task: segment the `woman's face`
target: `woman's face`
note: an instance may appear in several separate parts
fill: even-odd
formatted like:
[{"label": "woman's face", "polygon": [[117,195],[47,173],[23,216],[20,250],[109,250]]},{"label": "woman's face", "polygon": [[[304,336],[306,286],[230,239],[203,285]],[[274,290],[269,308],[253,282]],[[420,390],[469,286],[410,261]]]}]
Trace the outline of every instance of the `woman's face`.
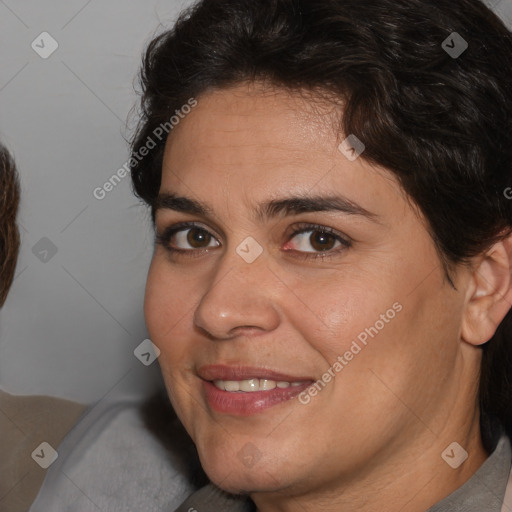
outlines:
[{"label": "woman's face", "polygon": [[336,138],[336,113],[332,107],[283,91],[266,91],[260,86],[242,85],[198,98],[198,104],[174,129],[166,145],[156,223],[159,236],[147,283],[145,313],[151,339],[161,351],[159,361],[172,404],[197,447],[205,471],[216,484],[232,492],[326,488],[342,479],[348,480],[397,459],[410,442],[440,443],[439,453],[453,439],[439,440],[432,434],[448,423],[462,374],[460,332],[463,298],[445,282],[442,267],[424,222],[410,204],[392,174],[338,148],[343,138]]}]

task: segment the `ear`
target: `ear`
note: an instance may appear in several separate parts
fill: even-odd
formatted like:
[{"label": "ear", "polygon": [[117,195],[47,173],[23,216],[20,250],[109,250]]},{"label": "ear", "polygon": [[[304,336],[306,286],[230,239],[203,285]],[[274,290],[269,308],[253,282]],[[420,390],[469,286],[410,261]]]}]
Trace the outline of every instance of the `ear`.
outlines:
[{"label": "ear", "polygon": [[506,238],[495,244],[475,261],[466,296],[466,303],[463,315],[461,335],[463,340],[474,345],[480,345],[486,343],[494,334],[499,325],[512,306],[512,232]]}]

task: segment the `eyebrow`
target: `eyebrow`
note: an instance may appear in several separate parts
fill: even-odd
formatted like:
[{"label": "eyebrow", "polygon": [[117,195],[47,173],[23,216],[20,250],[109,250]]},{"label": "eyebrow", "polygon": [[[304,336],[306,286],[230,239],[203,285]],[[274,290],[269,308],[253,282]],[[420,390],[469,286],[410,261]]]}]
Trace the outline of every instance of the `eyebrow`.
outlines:
[{"label": "eyebrow", "polygon": [[[324,212],[339,212],[350,215],[360,216],[379,224],[379,216],[345,197],[337,195],[338,196],[298,196],[271,200],[259,206],[256,211],[256,216],[261,221],[278,217],[284,217],[303,213]],[[213,210],[207,205],[192,199],[170,193],[160,193],[155,201],[153,211],[167,209],[183,213],[208,217],[213,215]]]}]

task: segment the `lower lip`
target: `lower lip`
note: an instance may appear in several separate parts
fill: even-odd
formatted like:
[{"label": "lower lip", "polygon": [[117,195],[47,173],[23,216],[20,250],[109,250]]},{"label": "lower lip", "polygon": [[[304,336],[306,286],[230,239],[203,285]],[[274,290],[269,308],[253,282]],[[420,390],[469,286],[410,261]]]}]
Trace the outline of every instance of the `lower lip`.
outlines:
[{"label": "lower lip", "polygon": [[242,416],[249,416],[263,411],[271,407],[290,400],[294,398],[311,385],[311,382],[306,382],[298,386],[291,386],[287,388],[274,388],[273,390],[252,392],[230,392],[217,388],[212,382],[203,380],[204,388],[207,400],[211,408],[217,412]]}]

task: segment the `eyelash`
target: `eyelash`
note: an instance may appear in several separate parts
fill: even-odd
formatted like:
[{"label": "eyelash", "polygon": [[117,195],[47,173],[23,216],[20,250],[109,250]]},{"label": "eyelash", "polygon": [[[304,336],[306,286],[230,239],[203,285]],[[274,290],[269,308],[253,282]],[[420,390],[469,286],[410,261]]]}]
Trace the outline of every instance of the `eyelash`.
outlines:
[{"label": "eyelash", "polygon": [[[336,249],[331,249],[327,251],[309,252],[293,250],[288,250],[285,252],[294,252],[295,256],[305,260],[318,259],[325,260],[336,256],[343,251],[351,247],[352,243],[349,239],[330,227],[314,224],[300,223],[296,228],[288,237],[288,241],[296,237],[296,236],[310,231],[315,233],[315,231],[333,236],[335,240],[340,242],[341,246]],[[186,231],[187,229],[196,228],[203,231],[215,239],[214,235],[200,225],[193,222],[182,222],[167,228],[161,233],[156,233],[156,243],[164,247],[169,253],[192,258],[202,256],[205,252],[209,252],[211,248],[197,249],[182,249],[171,247],[169,244],[173,236],[179,232]]]}]

